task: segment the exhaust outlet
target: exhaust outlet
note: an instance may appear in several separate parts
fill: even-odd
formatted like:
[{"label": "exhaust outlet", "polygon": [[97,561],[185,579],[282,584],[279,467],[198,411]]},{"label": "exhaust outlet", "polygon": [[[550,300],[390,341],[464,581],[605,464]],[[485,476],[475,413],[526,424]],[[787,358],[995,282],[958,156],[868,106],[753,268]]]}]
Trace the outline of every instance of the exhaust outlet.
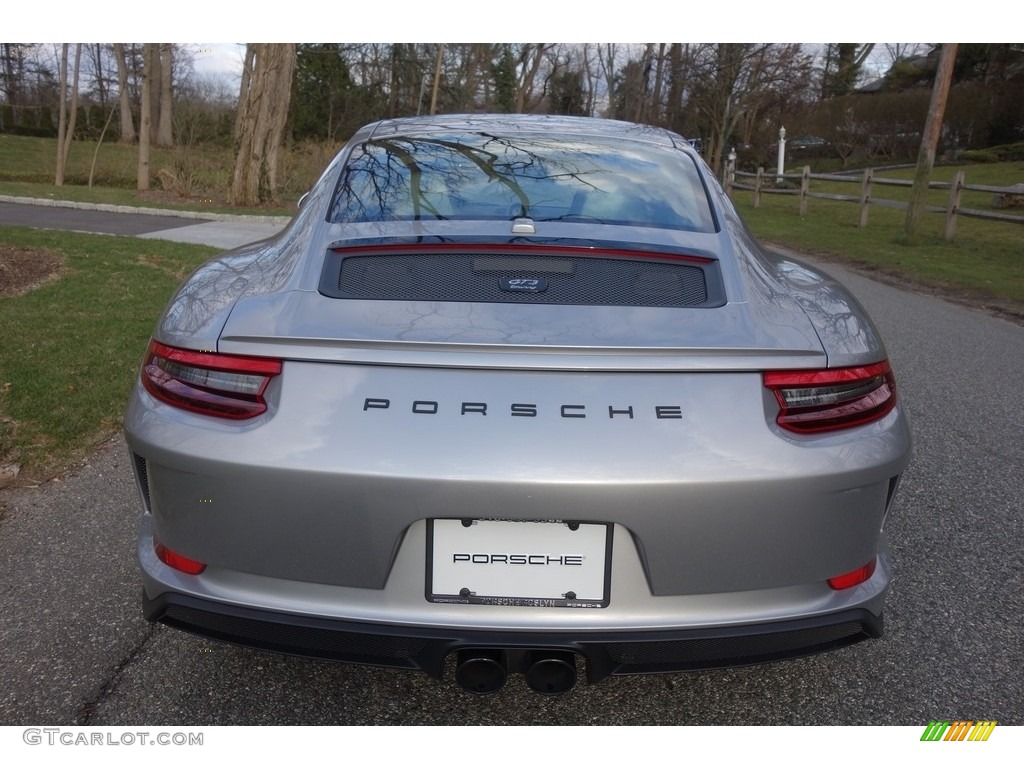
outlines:
[{"label": "exhaust outlet", "polygon": [[548,695],[556,695],[564,693],[572,689],[575,685],[577,676],[576,672],[575,655],[569,652],[559,651],[546,651],[542,652],[531,652],[528,658],[525,675],[528,686],[535,692]]},{"label": "exhaust outlet", "polygon": [[495,649],[468,649],[459,651],[455,677],[459,686],[467,691],[481,695],[496,693],[502,689],[507,679],[507,665],[502,651]]}]

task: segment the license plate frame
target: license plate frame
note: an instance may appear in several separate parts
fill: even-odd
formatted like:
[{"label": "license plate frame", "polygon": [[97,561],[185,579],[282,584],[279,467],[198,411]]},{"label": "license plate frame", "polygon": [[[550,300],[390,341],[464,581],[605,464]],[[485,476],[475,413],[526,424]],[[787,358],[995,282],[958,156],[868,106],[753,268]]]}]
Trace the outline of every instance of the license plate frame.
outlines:
[{"label": "license plate frame", "polygon": [[548,520],[521,521],[475,518],[471,519],[427,519],[425,596],[429,602],[523,607],[604,608],[609,604],[610,596],[613,527],[606,523]]}]

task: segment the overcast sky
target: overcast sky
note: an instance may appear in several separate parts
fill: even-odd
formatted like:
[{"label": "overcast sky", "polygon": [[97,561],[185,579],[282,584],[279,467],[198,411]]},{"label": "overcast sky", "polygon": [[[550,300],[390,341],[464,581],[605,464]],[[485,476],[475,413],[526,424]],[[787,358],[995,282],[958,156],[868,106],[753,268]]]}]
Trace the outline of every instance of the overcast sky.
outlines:
[{"label": "overcast sky", "polygon": [[214,76],[227,79],[236,83],[241,73],[245,48],[245,44],[221,43],[197,43],[187,45],[193,53],[193,65],[195,73],[205,76]]},{"label": "overcast sky", "polygon": [[[135,0],[104,0],[101,13],[85,12],[80,0],[49,0],[45,3],[8,3],[3,12],[3,42],[51,42],[170,41],[189,44],[195,53],[195,71],[202,76],[217,76],[237,87],[245,43],[206,43],[201,39],[271,42],[317,42],[317,37],[352,42],[526,41],[539,38],[564,42],[636,42],[672,40],[687,42],[788,42],[821,43],[827,39],[869,40],[882,34],[891,39],[916,40],[957,39],[968,42],[992,41],[998,34],[1016,34],[1009,24],[999,28],[982,20],[982,14],[921,14],[914,3],[895,3],[890,0],[860,0],[847,6],[840,20],[835,6],[826,6],[819,0],[733,0],[729,3],[694,6],[670,0],[627,0],[628,13],[582,14],[580,4],[557,5],[549,0],[519,0],[512,6],[469,0],[446,0],[443,13],[409,0],[393,0],[389,3],[339,4],[340,10],[330,13],[304,5],[252,0],[240,8],[217,5],[209,0],[175,0],[168,13],[153,15]],[[880,44],[873,63],[880,69],[884,53]]]},{"label": "overcast sky", "polygon": [[585,13],[583,4],[557,4],[547,0],[518,0],[513,5],[466,0],[446,0],[442,7],[397,0],[387,3],[338,4],[334,7],[251,0],[243,5],[216,4],[210,0],[176,0],[162,12],[133,0],[106,0],[94,10],[76,0],[48,0],[44,3],[6,3],[0,35],[8,42],[107,42],[113,40],[196,42],[203,39],[272,42],[316,42],[318,38],[357,42],[521,41],[541,38],[566,42],[606,41],[821,42],[827,39],[869,40],[883,34],[889,39],[985,41],[1018,32],[1012,25],[996,25],[979,13],[922,13],[920,4],[875,0],[858,0],[841,7],[816,0],[734,0],[728,3],[695,5],[669,0],[629,0],[618,5],[622,13]]}]

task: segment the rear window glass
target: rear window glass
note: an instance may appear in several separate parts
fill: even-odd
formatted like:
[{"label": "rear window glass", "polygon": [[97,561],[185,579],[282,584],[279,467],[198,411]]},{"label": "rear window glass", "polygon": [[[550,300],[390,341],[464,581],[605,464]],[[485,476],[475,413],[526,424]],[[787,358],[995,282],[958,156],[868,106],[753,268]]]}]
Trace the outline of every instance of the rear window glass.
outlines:
[{"label": "rear window glass", "polygon": [[331,220],[340,223],[422,220],[511,220],[523,216],[539,221],[589,222],[710,232],[715,230],[706,194],[692,159],[676,149],[627,141],[536,134],[504,136],[468,133],[419,137],[381,137],[353,147],[332,203]]}]

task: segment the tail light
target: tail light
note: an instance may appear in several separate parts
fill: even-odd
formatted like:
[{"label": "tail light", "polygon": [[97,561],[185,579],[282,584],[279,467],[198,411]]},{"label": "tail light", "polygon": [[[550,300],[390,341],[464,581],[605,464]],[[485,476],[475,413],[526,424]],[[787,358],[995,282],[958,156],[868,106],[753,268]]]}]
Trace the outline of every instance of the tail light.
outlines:
[{"label": "tail light", "polygon": [[147,391],[162,402],[190,411],[230,419],[248,419],[263,413],[267,408],[263,395],[271,378],[281,373],[282,361],[269,358],[256,358],[179,349],[151,341],[141,375],[142,382]]},{"label": "tail light", "polygon": [[810,371],[781,371],[764,373],[764,386],[773,392],[780,407],[776,422],[782,428],[795,433],[816,433],[848,428],[879,420],[895,407],[897,400],[895,380],[888,362],[884,360],[873,365]]}]

